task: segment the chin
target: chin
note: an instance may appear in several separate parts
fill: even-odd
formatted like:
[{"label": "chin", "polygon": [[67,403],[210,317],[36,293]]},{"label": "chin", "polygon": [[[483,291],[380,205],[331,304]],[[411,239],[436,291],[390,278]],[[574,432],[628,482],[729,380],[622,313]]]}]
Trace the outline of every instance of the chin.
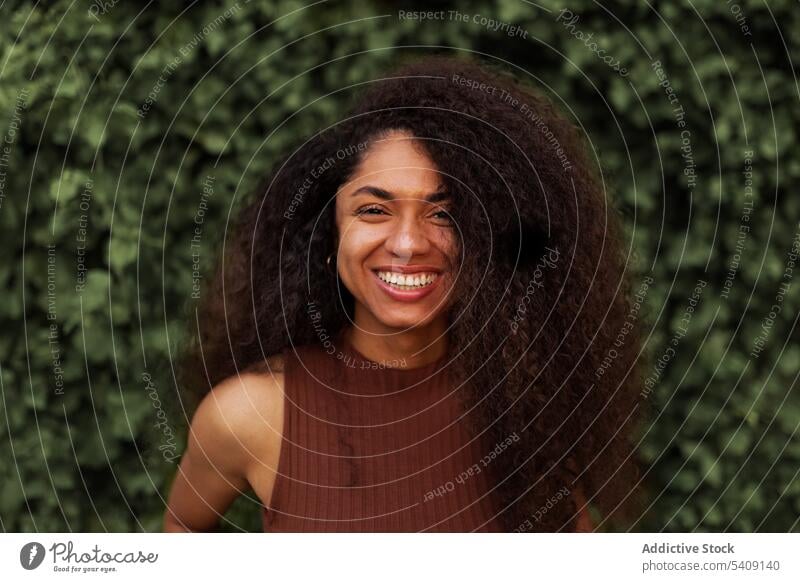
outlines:
[{"label": "chin", "polygon": [[377,318],[384,326],[399,330],[405,330],[413,328],[424,327],[433,321],[434,317],[416,316],[400,316],[398,317],[389,317],[391,318],[381,317]]},{"label": "chin", "polygon": [[[400,307],[385,307],[381,310],[376,310],[372,311],[374,317],[383,325],[389,328],[404,330],[417,327],[423,327],[428,325],[440,316],[440,312],[434,312],[416,307],[411,309]],[[390,315],[387,310],[394,310]]]}]

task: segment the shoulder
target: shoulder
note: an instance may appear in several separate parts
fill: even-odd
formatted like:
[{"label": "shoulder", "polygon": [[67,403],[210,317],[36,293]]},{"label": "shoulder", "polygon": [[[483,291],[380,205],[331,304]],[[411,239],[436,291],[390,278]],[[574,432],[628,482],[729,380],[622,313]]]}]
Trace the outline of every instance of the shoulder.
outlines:
[{"label": "shoulder", "polygon": [[261,366],[252,367],[217,384],[201,401],[191,423],[190,436],[216,457],[221,457],[226,462],[244,468],[252,462],[271,456],[279,445],[282,437],[284,388],[283,359],[280,355],[269,357]]},{"label": "shoulder", "polygon": [[227,378],[215,386],[204,398],[198,408],[197,414],[202,414],[214,421],[228,420],[248,423],[253,420],[254,413],[270,414],[282,400],[284,384],[284,368],[283,357],[279,354],[269,358],[255,366],[251,366],[239,373]]}]

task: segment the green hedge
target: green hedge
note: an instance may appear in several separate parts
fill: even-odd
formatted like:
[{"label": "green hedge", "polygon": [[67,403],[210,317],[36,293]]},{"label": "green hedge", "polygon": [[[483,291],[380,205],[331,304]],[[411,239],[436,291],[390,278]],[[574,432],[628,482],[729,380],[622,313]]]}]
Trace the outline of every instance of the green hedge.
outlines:
[{"label": "green hedge", "polygon": [[[173,366],[196,302],[193,296],[215,257],[230,216],[279,152],[301,136],[335,121],[354,93],[350,85],[376,78],[398,59],[435,52],[471,53],[506,66],[544,90],[583,127],[603,168],[610,197],[624,215],[632,241],[631,268],[638,282],[652,276],[644,304],[650,381],[641,401],[652,411],[653,424],[643,436],[642,453],[652,504],[635,528],[674,531],[797,531],[800,502],[797,377],[800,348],[791,338],[795,327],[800,283],[789,269],[800,217],[796,193],[800,162],[791,152],[800,124],[799,89],[792,63],[800,57],[800,47],[788,44],[800,18],[792,1],[763,1],[617,2],[612,9],[587,0],[564,4],[548,1],[458,2],[429,4],[446,18],[421,22],[400,16],[395,3],[328,2],[305,9],[301,2],[199,2],[185,9],[100,2],[6,2],[0,10],[0,222],[5,242],[0,248],[0,370],[2,438],[0,442],[0,520],[6,531],[158,531],[168,487],[184,444],[187,414],[178,398]],[[258,507],[253,496],[240,499],[228,514],[224,530],[259,530]]]}]

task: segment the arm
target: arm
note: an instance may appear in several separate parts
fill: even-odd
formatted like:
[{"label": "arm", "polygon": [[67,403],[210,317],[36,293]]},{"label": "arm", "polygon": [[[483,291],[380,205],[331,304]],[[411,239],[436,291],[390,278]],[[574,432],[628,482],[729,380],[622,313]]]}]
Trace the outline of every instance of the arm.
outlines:
[{"label": "arm", "polygon": [[164,532],[187,532],[212,531],[217,528],[220,519],[236,498],[250,487],[248,474],[253,466],[258,464],[266,446],[267,455],[275,446],[281,437],[265,425],[271,422],[269,415],[275,412],[274,392],[269,389],[280,383],[273,377],[243,375],[228,379],[217,386],[203,399],[192,420],[187,445],[169,495],[163,526]]},{"label": "arm", "polygon": [[585,496],[581,487],[576,487],[574,491],[576,506],[579,512],[576,522],[576,527],[575,531],[579,533],[589,533],[593,532],[593,526],[589,515],[588,506],[586,502]]}]

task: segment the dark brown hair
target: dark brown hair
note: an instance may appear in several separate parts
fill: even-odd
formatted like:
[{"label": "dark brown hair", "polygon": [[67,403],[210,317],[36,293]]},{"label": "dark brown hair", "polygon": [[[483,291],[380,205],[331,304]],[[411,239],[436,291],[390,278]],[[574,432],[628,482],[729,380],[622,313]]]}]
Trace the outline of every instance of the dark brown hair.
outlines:
[{"label": "dark brown hair", "polygon": [[[418,139],[441,172],[454,203],[451,212],[459,234],[459,272],[450,319],[449,353],[454,382],[468,386],[471,428],[493,445],[516,435],[520,438],[490,464],[506,530],[567,531],[575,528],[576,510],[576,487],[599,511],[604,523],[626,528],[636,502],[637,469],[633,443],[637,428],[637,396],[640,390],[639,335],[629,316],[633,306],[618,218],[609,204],[579,132],[547,99],[506,74],[472,61],[438,56],[418,60],[368,84],[348,117],[308,138],[278,161],[250,202],[240,212],[210,288],[204,294],[199,311],[199,331],[183,362],[182,384],[198,401],[214,384],[290,346],[319,342],[320,322],[330,337],[348,323],[353,310],[352,297],[325,263],[335,248],[334,195],[358,164],[363,146],[390,130],[407,130]],[[322,316],[309,317],[309,304]]]}]

